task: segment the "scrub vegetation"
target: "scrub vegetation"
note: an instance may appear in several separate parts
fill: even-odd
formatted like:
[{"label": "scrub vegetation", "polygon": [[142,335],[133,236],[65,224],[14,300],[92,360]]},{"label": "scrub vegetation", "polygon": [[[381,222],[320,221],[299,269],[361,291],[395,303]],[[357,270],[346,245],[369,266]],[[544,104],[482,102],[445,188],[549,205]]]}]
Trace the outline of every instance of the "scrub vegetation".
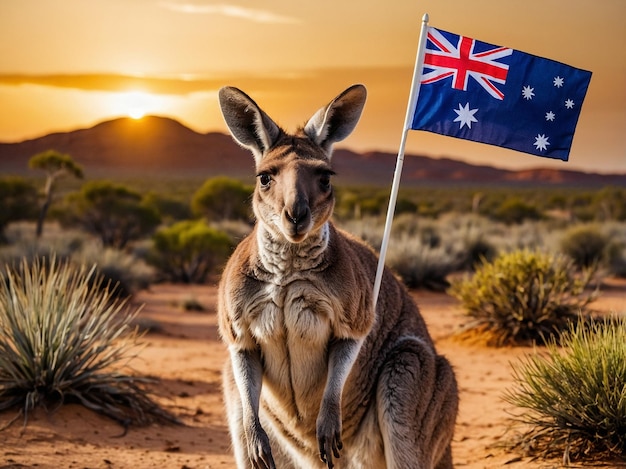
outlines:
[{"label": "scrub vegetation", "polygon": [[[518,421],[526,426],[514,447],[535,455],[565,454],[565,460],[584,459],[593,454],[624,457],[625,388],[624,320],[589,322],[588,307],[605,275],[626,277],[626,189],[611,187],[593,189],[548,187],[433,187],[400,190],[386,263],[410,287],[445,291],[457,297],[469,319],[462,334],[492,345],[547,344],[545,350],[514,366],[516,385],[505,397],[518,411]],[[75,401],[127,425],[176,420],[155,402],[150,380],[133,374],[127,366],[140,351],[141,334],[132,327],[137,310],[128,309],[127,297],[155,282],[211,283],[238,242],[249,234],[254,217],[249,209],[251,185],[227,178],[181,181],[94,180],[70,178],[50,193],[45,228],[38,236],[38,222],[43,220],[37,189],[43,180],[0,176],[0,409],[17,408],[24,419],[38,406],[49,408]],[[335,223],[380,249],[389,189],[338,186]],[[182,307],[195,311],[198,302],[190,298]]]},{"label": "scrub vegetation", "polygon": [[513,365],[515,386],[507,391],[504,398],[518,409],[514,418],[520,432],[513,442],[514,447],[534,456],[562,456],[565,466],[574,460],[613,459],[626,457],[626,319],[622,317],[586,322],[572,322],[559,339],[554,338],[549,341],[545,350],[526,357]]}]

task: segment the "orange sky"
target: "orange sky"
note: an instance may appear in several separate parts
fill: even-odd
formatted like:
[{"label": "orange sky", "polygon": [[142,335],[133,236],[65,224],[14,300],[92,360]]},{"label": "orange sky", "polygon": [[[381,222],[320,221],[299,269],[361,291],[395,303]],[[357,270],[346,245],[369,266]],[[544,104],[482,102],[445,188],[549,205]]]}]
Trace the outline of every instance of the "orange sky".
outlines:
[{"label": "orange sky", "polygon": [[359,150],[378,149],[395,152],[399,144],[422,14],[428,12],[435,27],[564,62],[594,72],[581,115],[567,168],[563,163],[476,143],[420,132],[410,132],[406,151],[437,156],[450,156],[476,163],[515,168],[546,166],[604,172],[626,170],[626,0],[509,0],[401,0],[385,1],[321,0],[304,2],[275,0],[0,0],[0,141],[14,141],[87,126],[116,116],[150,114],[172,116],[198,131],[225,130],[216,102],[216,90],[225,83],[241,87],[281,124],[290,129],[306,120],[314,111],[352,83],[361,82],[369,88],[369,98],[362,121],[344,145]]}]

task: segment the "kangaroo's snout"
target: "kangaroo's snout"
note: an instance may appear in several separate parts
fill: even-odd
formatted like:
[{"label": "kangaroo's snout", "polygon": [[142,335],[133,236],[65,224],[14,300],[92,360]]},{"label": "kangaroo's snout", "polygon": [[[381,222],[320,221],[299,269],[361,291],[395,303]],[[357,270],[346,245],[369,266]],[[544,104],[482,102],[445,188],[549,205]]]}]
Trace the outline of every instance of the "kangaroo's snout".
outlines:
[{"label": "kangaroo's snout", "polygon": [[307,198],[304,194],[297,194],[295,200],[287,205],[283,211],[283,227],[286,233],[291,240],[297,242],[303,240],[306,236],[311,227],[311,212]]},{"label": "kangaroo's snout", "polygon": [[295,224],[300,224],[308,218],[310,217],[310,210],[307,202],[304,198],[300,197],[293,204],[290,208],[286,208],[284,212],[288,219]]},{"label": "kangaroo's snout", "polygon": [[308,225],[311,217],[311,212],[307,201],[303,199],[298,199],[290,208],[286,208],[284,212],[288,222],[301,229]]}]

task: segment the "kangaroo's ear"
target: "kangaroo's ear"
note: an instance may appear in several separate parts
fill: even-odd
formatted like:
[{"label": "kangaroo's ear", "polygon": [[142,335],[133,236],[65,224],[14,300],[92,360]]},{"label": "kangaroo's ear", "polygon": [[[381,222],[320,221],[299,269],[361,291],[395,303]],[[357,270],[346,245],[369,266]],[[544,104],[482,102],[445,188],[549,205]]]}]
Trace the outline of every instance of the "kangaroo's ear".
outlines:
[{"label": "kangaroo's ear", "polygon": [[263,156],[273,145],[280,135],[281,131],[277,124],[245,93],[234,87],[224,87],[219,90],[219,102],[224,119],[233,137],[238,143],[252,152],[258,166]]},{"label": "kangaroo's ear", "polygon": [[358,84],[350,87],[340,94],[326,106],[317,111],[304,127],[305,134],[324,149],[330,156],[333,143],[343,140],[353,131],[361,115],[367,96],[366,88],[362,85]]}]

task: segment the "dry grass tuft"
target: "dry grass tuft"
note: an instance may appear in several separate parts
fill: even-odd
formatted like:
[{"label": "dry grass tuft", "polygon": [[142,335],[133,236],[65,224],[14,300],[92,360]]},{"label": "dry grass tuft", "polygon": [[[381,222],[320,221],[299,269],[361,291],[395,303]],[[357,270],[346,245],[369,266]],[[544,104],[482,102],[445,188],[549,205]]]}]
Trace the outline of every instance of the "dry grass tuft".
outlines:
[{"label": "dry grass tuft", "polygon": [[53,408],[73,401],[113,419],[126,427],[132,424],[142,425],[155,421],[175,422],[175,418],[157,404],[146,387],[150,380],[130,374],[129,362],[138,355],[140,334],[130,325],[139,311],[130,312],[125,301],[115,296],[113,288],[103,288],[101,277],[96,276],[94,268],[78,267],[52,259],[36,260],[31,264],[24,260],[18,267],[7,267],[6,272],[0,275],[0,410],[19,408],[18,416],[22,414],[26,424],[30,412],[37,407]]},{"label": "dry grass tuft", "polygon": [[505,394],[505,399],[519,410],[513,420],[526,428],[513,443],[514,447],[532,455],[547,456],[562,456],[566,466],[572,460],[614,459],[619,458],[626,463],[626,317],[613,320],[608,319],[574,324],[562,335],[559,346],[554,338],[547,345],[545,353],[532,355],[514,365],[515,387]]}]

